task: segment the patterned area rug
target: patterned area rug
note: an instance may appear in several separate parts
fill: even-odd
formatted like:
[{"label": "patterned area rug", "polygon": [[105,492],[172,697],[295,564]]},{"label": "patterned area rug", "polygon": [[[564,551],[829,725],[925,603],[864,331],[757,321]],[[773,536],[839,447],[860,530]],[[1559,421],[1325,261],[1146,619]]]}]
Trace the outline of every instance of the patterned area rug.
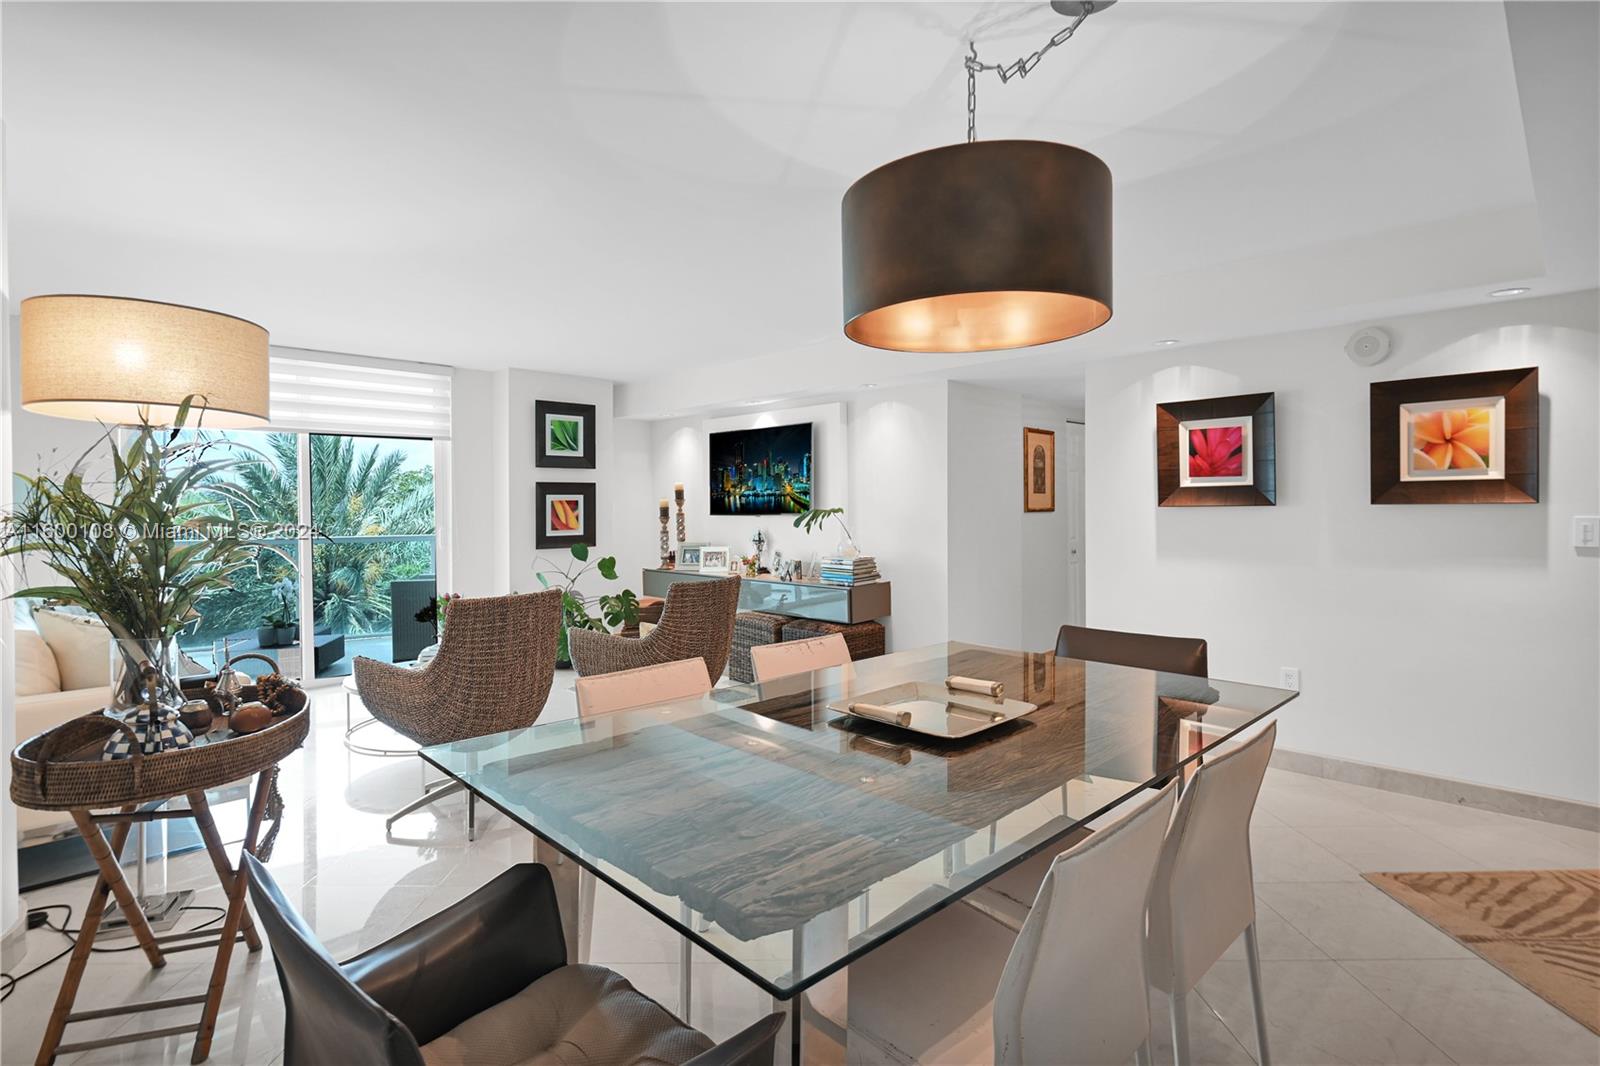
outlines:
[{"label": "patterned area rug", "polygon": [[1364,874],[1367,880],[1555,1006],[1600,1035],[1600,870],[1524,870]]}]

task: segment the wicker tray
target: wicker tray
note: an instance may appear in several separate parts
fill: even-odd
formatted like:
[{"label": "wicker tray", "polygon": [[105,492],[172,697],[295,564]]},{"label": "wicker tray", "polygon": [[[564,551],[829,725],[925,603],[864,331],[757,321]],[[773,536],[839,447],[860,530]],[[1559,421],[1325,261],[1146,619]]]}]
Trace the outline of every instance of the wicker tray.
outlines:
[{"label": "wicker tray", "polygon": [[11,799],[20,807],[56,811],[110,807],[149,802],[218,787],[243,779],[275,764],[302,745],[309,731],[309,707],[277,718],[261,730],[250,734],[210,734],[198,738],[192,746],[148,755],[136,751],[130,758],[106,761],[100,758],[106,739],[119,730],[132,735],[132,729],[118,718],[99,711],[67,722],[23,742],[11,754]]}]

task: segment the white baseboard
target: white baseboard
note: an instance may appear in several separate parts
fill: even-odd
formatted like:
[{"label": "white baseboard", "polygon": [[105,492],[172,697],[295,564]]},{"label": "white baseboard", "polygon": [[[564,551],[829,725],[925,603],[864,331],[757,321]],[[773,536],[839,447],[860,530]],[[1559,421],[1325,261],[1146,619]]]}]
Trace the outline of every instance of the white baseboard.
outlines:
[{"label": "white baseboard", "polygon": [[1563,798],[1547,796],[1326,756],[1298,752],[1277,748],[1273,754],[1269,765],[1284,770],[1377,789],[1593,831],[1600,831],[1600,806]]},{"label": "white baseboard", "polygon": [[28,907],[24,898],[19,903],[19,913],[17,919],[10,928],[0,935],[0,969],[13,973],[27,951],[25,945],[26,940]]}]

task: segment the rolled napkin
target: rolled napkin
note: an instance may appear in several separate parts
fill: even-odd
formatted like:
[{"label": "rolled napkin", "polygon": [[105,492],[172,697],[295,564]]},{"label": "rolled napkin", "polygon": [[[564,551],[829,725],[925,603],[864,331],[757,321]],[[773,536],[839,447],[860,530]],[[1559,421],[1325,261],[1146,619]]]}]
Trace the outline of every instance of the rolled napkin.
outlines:
[{"label": "rolled napkin", "polygon": [[1001,712],[964,706],[959,704],[950,703],[946,705],[947,714],[992,724],[1004,720],[1006,716]]},{"label": "rolled napkin", "polygon": [[1004,687],[1002,682],[984,680],[954,675],[947,678],[945,683],[948,690],[973,693],[997,699],[1004,699]]},{"label": "rolled napkin", "polygon": [[912,718],[910,712],[898,711],[879,705],[858,702],[849,704],[849,709],[852,714],[904,727],[909,726]]}]

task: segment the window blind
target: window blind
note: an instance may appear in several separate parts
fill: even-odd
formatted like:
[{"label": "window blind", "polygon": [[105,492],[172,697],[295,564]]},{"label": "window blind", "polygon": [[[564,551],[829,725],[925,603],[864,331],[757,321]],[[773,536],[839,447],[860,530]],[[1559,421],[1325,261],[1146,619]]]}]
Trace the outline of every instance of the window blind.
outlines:
[{"label": "window blind", "polygon": [[450,401],[451,371],[450,367],[275,347],[270,350],[271,425],[273,429],[321,433],[449,439],[450,433]]}]

